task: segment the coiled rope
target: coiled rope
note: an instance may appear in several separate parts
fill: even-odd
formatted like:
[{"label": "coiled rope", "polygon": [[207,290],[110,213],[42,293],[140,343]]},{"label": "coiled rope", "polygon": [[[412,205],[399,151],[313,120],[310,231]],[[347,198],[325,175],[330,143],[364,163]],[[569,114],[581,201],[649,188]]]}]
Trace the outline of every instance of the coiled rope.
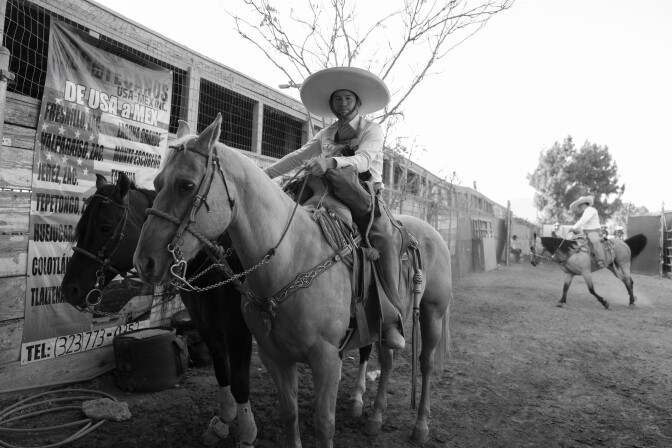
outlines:
[{"label": "coiled rope", "polygon": [[[68,410],[82,410],[82,402],[102,398],[108,398],[117,401],[115,397],[102,391],[82,389],[63,389],[37,394],[22,400],[0,411],[0,433],[26,434],[39,432],[59,430],[76,426],[83,426],[77,432],[59,442],[46,445],[31,446],[31,448],[53,448],[63,446],[83,437],[103,424],[105,420],[94,422],[93,418],[88,418],[52,426],[37,428],[22,428],[13,426],[16,422],[45,414]],[[0,439],[0,446],[7,448],[22,448],[21,446],[11,444]],[[62,406],[54,406],[54,403],[81,402],[77,404],[73,404]],[[58,398],[58,394],[74,393],[78,395]],[[43,399],[39,401],[34,400],[53,395],[57,397]],[[24,411],[41,407],[41,409],[24,412]]]}]

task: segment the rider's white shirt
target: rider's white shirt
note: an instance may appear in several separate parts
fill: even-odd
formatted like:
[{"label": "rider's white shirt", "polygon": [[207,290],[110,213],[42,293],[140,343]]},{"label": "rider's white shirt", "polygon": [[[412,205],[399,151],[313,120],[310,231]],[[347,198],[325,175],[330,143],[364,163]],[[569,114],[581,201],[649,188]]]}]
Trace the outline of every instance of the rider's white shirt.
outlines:
[{"label": "rider's white shirt", "polygon": [[[354,166],[359,173],[369,170],[373,182],[382,182],[383,158],[382,150],[384,137],[382,129],[379,124],[368,120],[358,115],[350,123],[353,128],[357,130],[358,137],[349,142],[352,146],[359,145],[354,157],[338,156],[334,157],[338,167]],[[337,123],[323,129],[299,149],[285,156],[264,170],[272,179],[299,167],[304,163],[316,157],[330,157],[345,145],[334,142],[334,138],[337,130]]]},{"label": "rider's white shirt", "polygon": [[592,230],[596,230],[600,229],[599,217],[596,209],[592,206],[588,206],[584,211],[581,217],[577,223],[571,228],[574,230],[582,230],[587,231]]}]

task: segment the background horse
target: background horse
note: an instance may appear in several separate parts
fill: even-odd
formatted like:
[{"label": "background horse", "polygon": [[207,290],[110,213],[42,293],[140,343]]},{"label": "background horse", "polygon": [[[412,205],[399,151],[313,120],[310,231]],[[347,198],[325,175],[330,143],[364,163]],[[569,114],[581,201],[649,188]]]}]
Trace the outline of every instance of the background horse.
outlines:
[{"label": "background horse", "polygon": [[[79,251],[75,251],[68,265],[62,284],[62,291],[67,302],[81,310],[90,306],[86,301],[87,295],[93,290],[103,289],[118,273],[126,273],[132,269],[132,261],[142,225],[146,219],[145,210],[151,206],[156,195],[154,191],[135,188],[125,175],[121,174],[116,185],[107,183],[104,177],[98,177],[96,193],[91,197],[76,227],[75,237]],[[251,411],[245,412],[245,407],[249,407],[249,375],[252,347],[252,335],[242,319],[240,294],[231,283],[201,292],[182,291],[180,295],[197,330],[210,352],[219,388],[219,421],[214,420],[201,437],[202,444],[213,445],[228,434],[228,425],[235,417],[239,416],[238,441],[251,444],[256,437],[256,425]],[[210,269],[192,283],[197,286],[204,287],[224,281],[224,275],[216,269]],[[205,253],[199,253],[187,274],[190,278],[211,265]],[[105,298],[101,293],[93,292],[93,300]],[[235,269],[242,269],[234,256],[232,263]],[[102,274],[102,281],[98,284],[98,276]]]},{"label": "background horse", "polygon": [[[303,286],[278,305],[268,301],[261,304],[251,298],[271,298],[284,287],[293,285],[326,260],[337,259],[310,211],[300,208],[246,156],[218,142],[221,124],[221,114],[199,137],[191,135],[185,122],[181,122],[166,164],[154,181],[158,194],[150,217],[144,225],[135,255],[135,266],[142,280],[152,284],[167,283],[174,262],[193,257],[202,246],[227,230],[246,272],[245,286],[250,292],[242,314],[258,342],[261,359],[275,382],[279,395],[280,417],[291,447],[300,447],[297,394],[298,381],[297,362],[308,363],[312,372],[315,402],[314,425],[319,447],[332,447],[335,428],[335,406],[342,365],[338,347],[349,325],[351,310],[351,273],[344,263],[338,262]],[[422,377],[421,397],[412,438],[419,441],[427,441],[430,410],[429,387],[436,347],[443,336],[447,337],[448,308],[452,294],[450,254],[441,236],[427,222],[408,216],[400,216],[402,223],[419,242],[425,270],[419,306],[419,317],[422,339],[420,362]],[[387,386],[393,356],[389,350],[380,350],[381,373],[377,396],[366,426],[368,432],[379,432],[387,399]],[[413,305],[411,297],[403,297],[404,316],[408,316]],[[269,317],[272,325],[267,327]]]},{"label": "background horse", "polygon": [[[590,252],[584,239],[569,240],[553,237],[541,237],[543,248],[552,254],[554,259],[559,262],[563,270],[567,274],[563,287],[563,294],[557,306],[561,307],[566,303],[567,293],[574,275],[581,275],[585,279],[588,289],[606,309],[610,308],[608,301],[596,293],[592,278],[592,272],[600,269],[592,262]],[[647,240],[644,235],[638,234],[623,241],[616,239],[609,240],[609,244],[613,245],[612,249],[605,246],[608,264],[607,268],[624,283],[629,295],[629,305],[634,306],[636,299],[634,292],[634,284],[630,271],[631,259],[638,255],[644,248]]]}]

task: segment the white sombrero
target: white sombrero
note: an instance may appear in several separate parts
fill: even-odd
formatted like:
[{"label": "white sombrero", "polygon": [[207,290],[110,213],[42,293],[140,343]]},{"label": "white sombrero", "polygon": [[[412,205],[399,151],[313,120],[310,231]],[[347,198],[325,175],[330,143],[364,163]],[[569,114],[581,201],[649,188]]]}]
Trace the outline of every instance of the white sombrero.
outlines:
[{"label": "white sombrero", "polygon": [[390,93],[384,82],[377,76],[365,70],[353,67],[334,67],[322,70],[311,75],[303,81],[300,91],[301,100],[306,108],[313,114],[323,117],[335,117],[330,108],[329,100],[332,93],[337,90],[345,89],[356,93],[362,103],[359,112],[362,116],[383,109],[390,100]]},{"label": "white sombrero", "polygon": [[594,197],[592,196],[582,196],[570,204],[570,210],[574,212],[578,212],[578,206],[584,203],[588,204],[588,206],[592,206],[594,202]]}]

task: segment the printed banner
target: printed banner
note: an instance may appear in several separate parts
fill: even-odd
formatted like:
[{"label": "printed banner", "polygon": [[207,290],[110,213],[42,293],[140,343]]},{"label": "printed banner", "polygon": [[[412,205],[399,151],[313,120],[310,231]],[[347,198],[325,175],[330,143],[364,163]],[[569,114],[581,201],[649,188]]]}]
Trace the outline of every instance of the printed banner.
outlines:
[{"label": "printed banner", "polygon": [[[21,363],[26,363],[89,349],[104,345],[103,336],[128,329],[116,323],[93,320],[90,314],[81,313],[63,300],[60,287],[70,257],[74,230],[84,208],[84,199],[95,191],[96,174],[105,176],[109,182],[116,182],[119,173],[124,172],[140,187],[151,188],[167,146],[172,80],[172,72],[159,67],[143,67],[87,43],[91,38],[86,34],[70,26],[53,21],[50,32],[47,74],[37,130],[33,169],[29,237],[26,306]],[[69,350],[63,345],[68,342],[67,335],[79,350]],[[106,322],[112,331],[103,331]]]}]

